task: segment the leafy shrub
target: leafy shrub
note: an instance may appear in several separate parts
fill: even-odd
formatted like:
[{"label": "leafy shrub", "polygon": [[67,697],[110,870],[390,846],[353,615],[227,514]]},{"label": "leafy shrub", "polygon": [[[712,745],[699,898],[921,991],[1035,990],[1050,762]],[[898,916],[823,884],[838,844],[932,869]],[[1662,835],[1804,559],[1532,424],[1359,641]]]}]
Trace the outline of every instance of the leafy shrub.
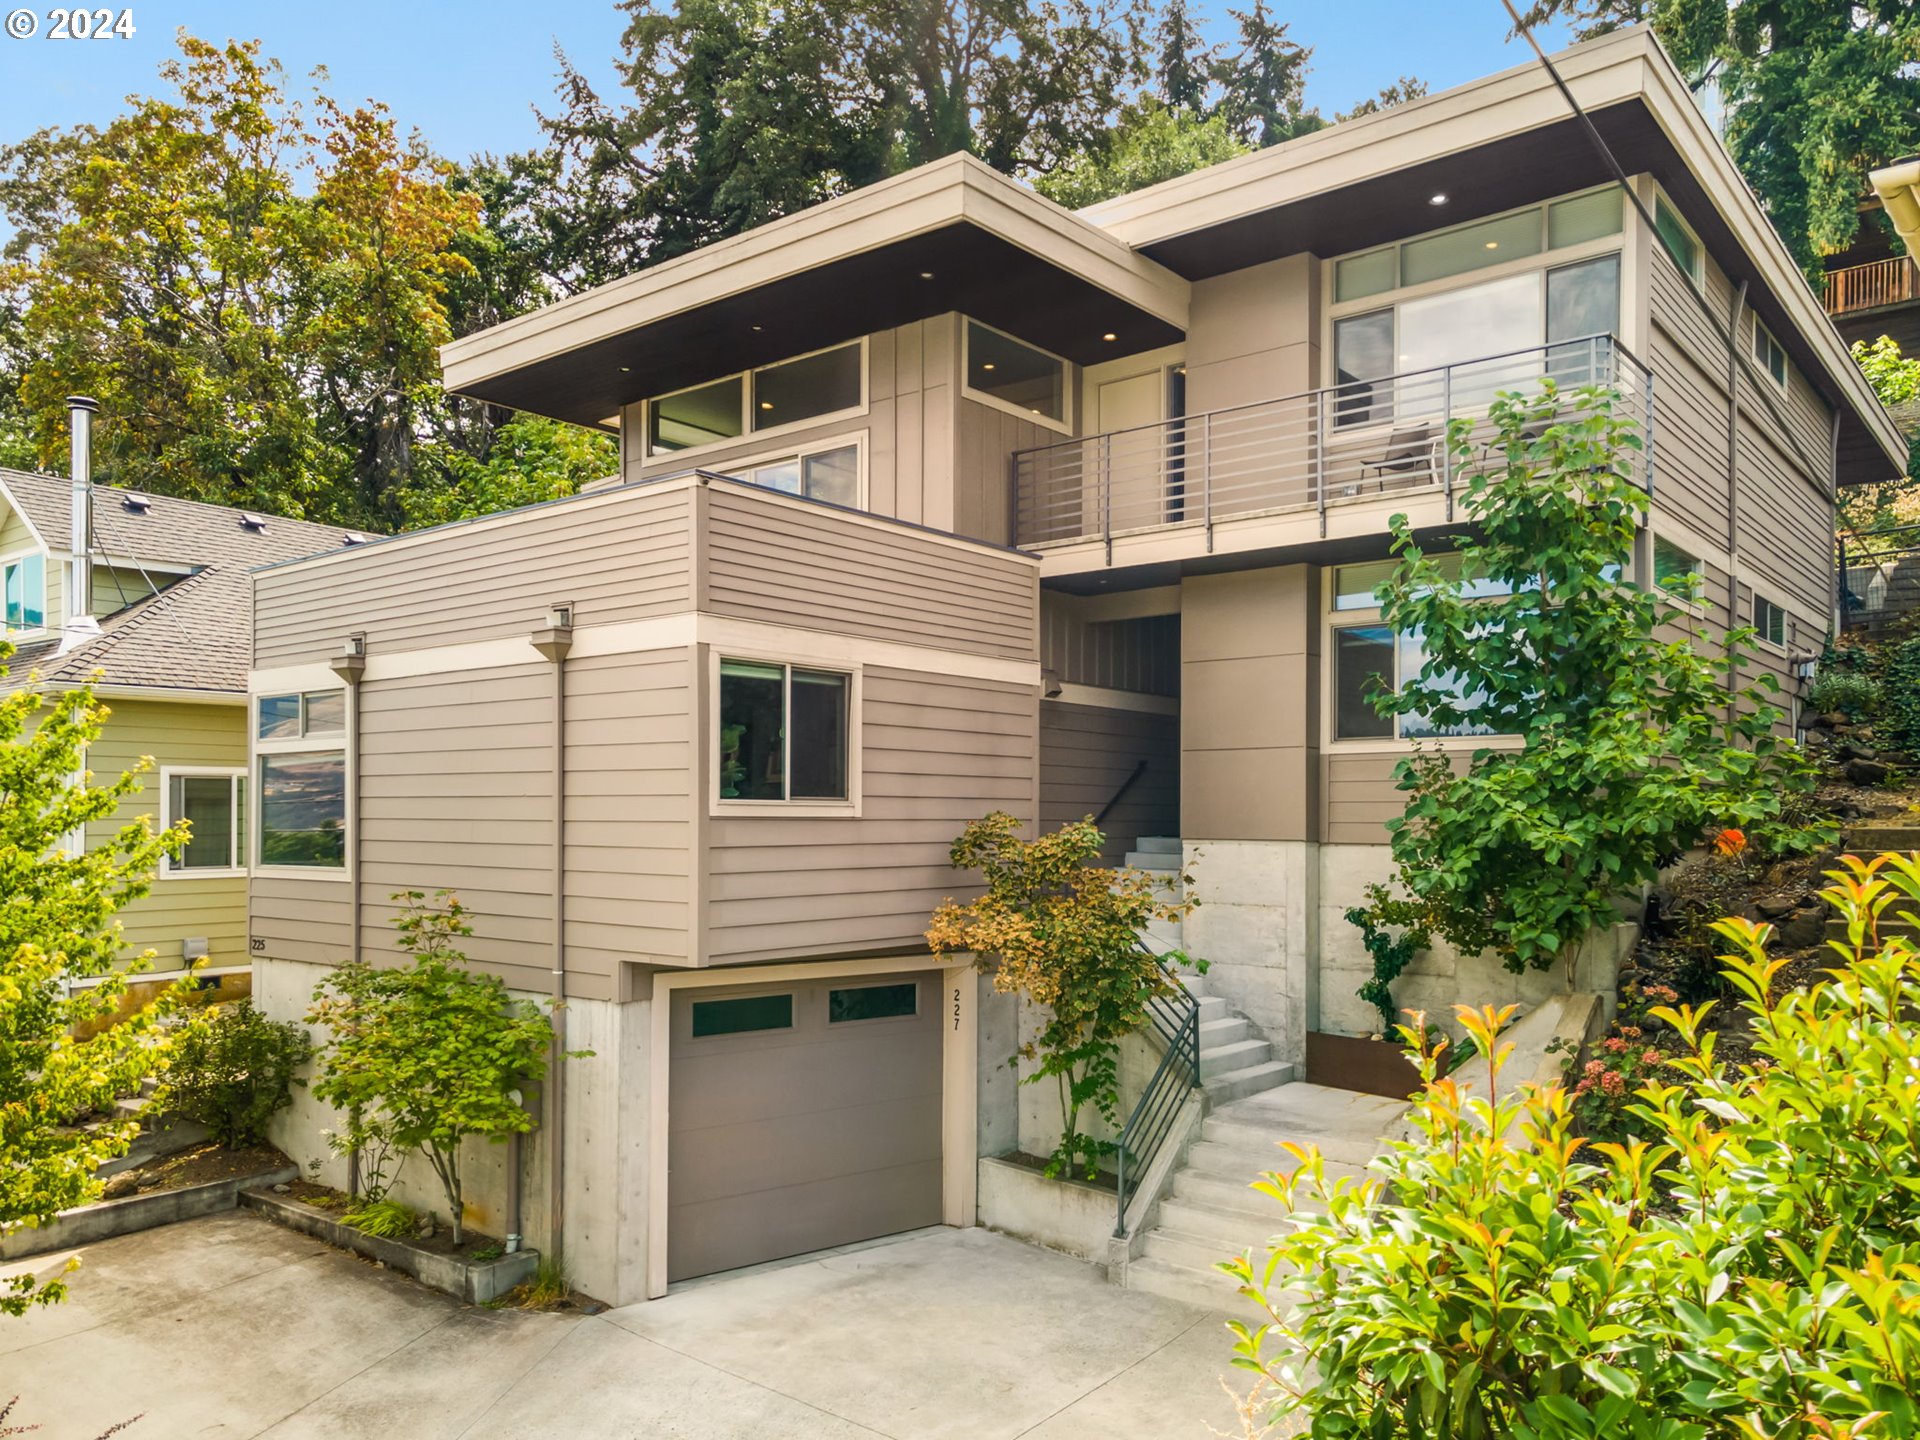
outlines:
[{"label": "leafy shrub", "polygon": [[407,1206],[389,1198],[367,1202],[344,1211],[341,1218],[344,1223],[372,1236],[383,1238],[402,1238],[411,1236],[419,1229],[421,1217]]},{"label": "leafy shrub", "polygon": [[1391,991],[1392,982],[1431,944],[1431,936],[1422,923],[1422,908],[1415,903],[1394,898],[1386,886],[1375,884],[1366,889],[1368,905],[1347,908],[1343,918],[1362,931],[1363,945],[1372,961],[1372,973],[1355,994],[1376,1008],[1382,1017],[1383,1033],[1391,1035],[1400,1020]]},{"label": "leafy shrub", "polygon": [[1915,1435],[1920,1417],[1920,1113],[1912,1099],[1920,1061],[1920,946],[1903,935],[1874,939],[1881,911],[1920,909],[1920,856],[1887,855],[1848,867],[1825,895],[1848,923],[1842,966],[1806,990],[1772,996],[1779,965],[1764,954],[1770,926],[1725,920],[1729,980],[1745,997],[1757,1065],[1731,1071],[1716,1061],[1706,1007],[1655,1007],[1681,1048],[1639,1093],[1639,1118],[1655,1143],[1582,1145],[1563,1086],[1504,1088],[1500,1065],[1511,1046],[1487,1046],[1503,1011],[1460,1012],[1489,1057],[1469,1070],[1477,1090],[1439,1074],[1432,1049],[1418,1052],[1427,1085],[1410,1113],[1418,1139],[1388,1143],[1365,1180],[1329,1179],[1317,1151],[1296,1149],[1300,1165],[1261,1184],[1289,1213],[1291,1228],[1260,1261],[1247,1256],[1225,1267],[1270,1318],[1238,1330],[1235,1363],[1259,1376],[1256,1405],[1273,1423],[1305,1411],[1319,1436],[1671,1440]]},{"label": "leafy shrub", "polygon": [[[1770,672],[1741,683],[1754,632],[1745,627],[1698,645],[1671,642],[1664,628],[1695,623],[1657,590],[1619,584],[1650,504],[1629,463],[1644,442],[1611,389],[1587,388],[1562,396],[1549,380],[1527,395],[1502,394],[1490,406],[1491,444],[1477,421],[1450,422],[1448,452],[1467,481],[1460,498],[1471,531],[1457,541],[1457,569],[1428,554],[1405,514],[1391,521],[1398,564],[1377,592],[1385,625],[1424,637],[1421,673],[1370,697],[1379,713],[1417,718],[1432,736],[1473,736],[1490,727],[1519,737],[1518,747],[1416,747],[1394,769],[1405,811],[1387,823],[1399,887],[1424,907],[1424,923],[1463,953],[1491,950],[1516,974],[1570,961],[1586,937],[1618,922],[1616,903],[1722,824],[1775,831],[1785,796],[1814,788],[1814,770],[1797,747],[1773,734],[1782,717]],[[1774,846],[1809,848],[1833,836],[1825,826],[1818,836],[1771,835]]]},{"label": "leafy shrub", "polygon": [[518,1089],[544,1076],[552,1036],[548,1018],[531,1002],[512,1000],[500,978],[470,971],[456,941],[473,933],[456,898],[442,891],[430,907],[418,891],[395,895],[408,907],[395,921],[412,963],[390,969],[363,963],[340,966],[316,987],[310,1020],[330,1030],[314,1095],[346,1111],[348,1128],[332,1139],[337,1148],[397,1154],[424,1153],[448,1200],[454,1243],[462,1243],[464,1221],[462,1142],[476,1134],[497,1142],[533,1128]]},{"label": "leafy shrub", "polygon": [[1920,759],[1920,635],[1899,643],[1885,659],[1887,698],[1883,721],[1883,732],[1890,745],[1909,757]]},{"label": "leafy shrub", "polygon": [[1822,671],[1810,687],[1806,699],[1807,711],[1817,714],[1840,713],[1855,721],[1871,718],[1880,712],[1884,699],[1884,688],[1879,680],[1869,674],[1856,671]]},{"label": "leafy shrub", "polygon": [[1049,1179],[1072,1169],[1092,1179],[1119,1146],[1080,1129],[1089,1107],[1111,1126],[1119,1125],[1119,1041],[1148,1023],[1148,1004],[1176,988],[1138,936],[1149,921],[1181,918],[1192,906],[1156,899],[1157,878],[1137,870],[1111,871],[1098,864],[1104,837],[1089,817],[1029,842],[1019,838],[1020,822],[1006,812],[994,812],[970,824],[950,848],[954,868],[981,871],[987,892],[965,906],[948,899],[935,911],[926,936],[936,954],[972,954],[1000,992],[1024,994],[1043,1010],[1039,1034],[1019,1052],[1038,1065],[1021,1083],[1056,1082],[1063,1135],[1044,1168]]},{"label": "leafy shrub", "polygon": [[1569,1083],[1574,1132],[1588,1141],[1625,1142],[1639,1137],[1647,1128],[1637,1115],[1637,1093],[1669,1058],[1649,1040],[1643,1021],[1648,1004],[1675,1004],[1680,997],[1670,987],[1629,985],[1623,989],[1621,1015],[1585,1061],[1580,1058],[1581,1047],[1554,1041],[1547,1050],[1564,1052],[1563,1073]]},{"label": "leafy shrub", "polygon": [[259,1012],[248,998],[202,1011],[176,1033],[156,1103],[165,1111],[203,1124],[215,1140],[230,1150],[263,1143],[272,1115],[289,1104],[297,1071],[313,1053],[306,1032],[291,1022],[275,1022]]}]

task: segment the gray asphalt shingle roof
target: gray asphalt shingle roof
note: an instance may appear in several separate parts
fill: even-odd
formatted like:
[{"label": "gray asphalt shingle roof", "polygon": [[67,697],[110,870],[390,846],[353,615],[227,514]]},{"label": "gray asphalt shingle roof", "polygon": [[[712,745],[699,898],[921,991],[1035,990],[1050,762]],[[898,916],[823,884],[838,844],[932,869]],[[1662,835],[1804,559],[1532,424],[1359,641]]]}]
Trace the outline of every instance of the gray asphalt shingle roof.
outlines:
[{"label": "gray asphalt shingle roof", "polygon": [[[21,646],[6,664],[15,683],[36,668],[43,683],[78,683],[100,674],[100,683],[118,687],[244,692],[251,655],[251,602],[248,572],[255,567],[338,549],[361,532],[267,515],[262,526],[245,524],[239,509],[101,486],[94,491],[92,522],[96,563],[134,572],[145,566],[192,566],[194,572],[100,619],[100,636],[58,655],[58,637]],[[64,478],[0,468],[0,501],[9,500],[53,550],[65,549],[70,527],[70,491]]]}]

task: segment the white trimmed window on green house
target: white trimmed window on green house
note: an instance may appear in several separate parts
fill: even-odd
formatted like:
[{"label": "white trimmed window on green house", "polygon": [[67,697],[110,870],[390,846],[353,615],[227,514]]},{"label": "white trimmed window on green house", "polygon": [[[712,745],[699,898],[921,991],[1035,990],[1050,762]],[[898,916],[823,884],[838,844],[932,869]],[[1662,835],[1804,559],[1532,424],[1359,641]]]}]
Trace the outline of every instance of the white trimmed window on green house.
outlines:
[{"label": "white trimmed window on green house", "polygon": [[35,551],[0,559],[0,580],[4,587],[4,623],[8,630],[29,632],[44,629],[46,625],[46,558],[43,553]]},{"label": "white trimmed window on green house", "polygon": [[246,874],[246,818],[245,814],[246,774],[244,768],[163,768],[161,772],[162,829],[185,819],[190,825],[190,838],[178,856],[163,859],[160,874],[166,878],[211,878]]},{"label": "white trimmed window on green house", "polygon": [[260,696],[255,703],[257,814],[256,864],[266,868],[345,871],[348,845],[346,696],[342,688]]}]

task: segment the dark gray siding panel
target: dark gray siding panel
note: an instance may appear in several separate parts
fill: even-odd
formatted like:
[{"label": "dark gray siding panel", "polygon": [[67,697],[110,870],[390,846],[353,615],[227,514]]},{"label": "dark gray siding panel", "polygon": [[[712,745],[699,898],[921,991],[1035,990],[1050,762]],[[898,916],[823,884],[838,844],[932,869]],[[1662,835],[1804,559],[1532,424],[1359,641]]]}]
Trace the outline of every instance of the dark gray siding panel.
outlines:
[{"label": "dark gray siding panel", "polygon": [[1040,714],[1041,758],[1041,825],[1047,830],[1100,813],[1143,760],[1148,766],[1101,825],[1108,838],[1105,858],[1117,861],[1141,836],[1171,836],[1179,834],[1179,717],[1100,707],[1043,702]]}]

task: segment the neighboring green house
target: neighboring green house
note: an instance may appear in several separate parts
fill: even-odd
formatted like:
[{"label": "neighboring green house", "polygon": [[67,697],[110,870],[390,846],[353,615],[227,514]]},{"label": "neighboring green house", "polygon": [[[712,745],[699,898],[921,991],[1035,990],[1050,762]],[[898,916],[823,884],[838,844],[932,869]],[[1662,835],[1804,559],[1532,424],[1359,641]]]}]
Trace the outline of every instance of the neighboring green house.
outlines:
[{"label": "neighboring green house", "polygon": [[[138,816],[148,815],[157,829],[183,816],[193,822],[193,837],[180,858],[166,862],[149,895],[121,912],[130,954],[152,948],[161,974],[205,955],[211,969],[247,966],[247,866],[243,839],[247,767],[246,696],[252,629],[249,569],[358,542],[357,532],[108,487],[73,487],[66,478],[0,469],[0,577],[4,577],[5,629],[16,649],[3,684],[65,691],[92,680],[112,715],[87,758],[88,768],[104,779],[120,774],[148,755],[154,763],[114,817],[89,828],[87,843],[95,843]],[[90,512],[91,546],[75,546],[76,516]],[[69,603],[75,592],[89,595],[84,606]]]}]

